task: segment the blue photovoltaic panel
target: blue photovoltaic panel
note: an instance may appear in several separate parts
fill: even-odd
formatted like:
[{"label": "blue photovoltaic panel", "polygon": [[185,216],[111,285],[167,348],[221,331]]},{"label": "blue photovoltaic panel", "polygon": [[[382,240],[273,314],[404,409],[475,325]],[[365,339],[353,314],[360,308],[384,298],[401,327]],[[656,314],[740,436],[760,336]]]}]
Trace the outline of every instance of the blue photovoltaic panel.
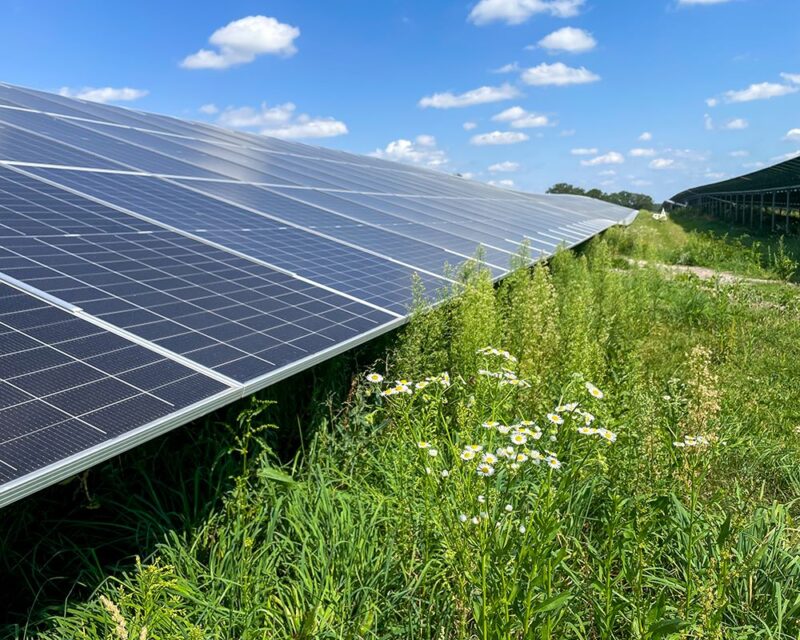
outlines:
[{"label": "blue photovoltaic panel", "polygon": [[[98,174],[85,172],[30,168],[30,172],[114,205],[126,208],[158,222],[222,245],[253,258],[303,276],[377,306],[401,314],[406,312],[412,300],[411,289],[414,268],[385,260],[381,257],[299,228],[290,226],[151,176]],[[446,284],[446,280],[422,273],[420,277],[427,290],[433,293]],[[442,263],[448,258],[440,249],[430,249],[442,255]],[[319,216],[331,215],[317,209]],[[307,207],[300,203],[294,203],[297,208]]]},{"label": "blue photovoltaic panel", "polygon": [[503,276],[523,243],[535,257],[551,255],[559,245],[572,246],[633,217],[628,209],[573,196],[541,196],[506,190],[427,169],[168,117],[0,84],[0,506],[135,444],[395,327],[407,318],[415,275],[432,298],[451,287],[444,264],[454,266],[480,251],[495,280]]},{"label": "blue photovoltaic panel", "polygon": [[101,445],[140,427],[168,416],[227,390],[225,385],[10,286],[0,283],[0,483],[10,482],[90,448]]}]

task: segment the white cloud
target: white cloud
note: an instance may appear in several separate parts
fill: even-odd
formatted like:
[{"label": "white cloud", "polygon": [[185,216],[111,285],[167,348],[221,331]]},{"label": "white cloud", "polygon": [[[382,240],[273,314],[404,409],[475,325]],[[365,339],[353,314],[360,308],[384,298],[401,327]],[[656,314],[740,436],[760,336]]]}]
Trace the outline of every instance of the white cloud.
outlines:
[{"label": "white cloud", "polygon": [[721,4],[726,3],[732,0],[678,0],[678,5],[682,6],[699,5],[706,5]]},{"label": "white cloud", "polygon": [[649,163],[649,168],[657,170],[662,170],[666,169],[673,168],[675,163],[673,159],[661,158],[656,158]]},{"label": "white cloud", "polygon": [[543,13],[562,18],[572,17],[578,14],[585,0],[480,0],[473,8],[469,15],[469,20],[475,24],[482,25],[498,21],[513,25],[523,23],[534,15]]},{"label": "white cloud", "polygon": [[471,172],[465,172],[460,174],[460,177],[464,179],[470,180],[474,178],[475,174]]},{"label": "white cloud", "polygon": [[729,103],[737,103],[769,99],[797,92],[798,87],[775,83],[764,82],[762,83],[752,84],[745,89],[736,91],[733,90],[725,92],[725,101]]},{"label": "white cloud", "polygon": [[714,122],[712,117],[708,114],[704,114],[704,128],[709,131],[713,130],[714,128]]},{"label": "white cloud", "polygon": [[713,108],[719,105],[719,100],[716,98],[709,98],[705,100],[706,105],[710,108]]},{"label": "white cloud", "polygon": [[569,67],[561,62],[551,64],[543,63],[537,66],[525,70],[521,76],[522,81],[529,85],[538,86],[547,86],[551,85],[558,86],[592,83],[601,80],[600,76],[595,74],[584,67],[576,68]]},{"label": "white cloud", "polygon": [[793,128],[787,132],[783,139],[787,141],[800,141],[800,128]]},{"label": "white cloud", "polygon": [[523,142],[529,140],[529,136],[521,132],[498,131],[494,131],[489,133],[481,134],[473,136],[470,141],[472,145],[480,146],[513,144]]},{"label": "white cloud", "polygon": [[620,164],[624,163],[624,156],[620,153],[613,151],[603,155],[599,156],[589,160],[582,160],[581,163],[584,166],[594,166],[610,164]]},{"label": "white cloud", "polygon": [[59,91],[59,95],[100,103],[134,101],[147,95],[150,91],[125,87],[121,88],[105,87],[101,88],[85,87],[78,89],[71,89],[68,87],[62,87]]},{"label": "white cloud", "polygon": [[800,74],[782,73],[779,75],[785,80],[793,84],[800,84]]},{"label": "white cloud", "polygon": [[515,185],[514,181],[510,179],[505,179],[501,180],[496,180],[498,181],[492,180],[488,181],[488,184],[496,187],[505,188],[513,188]]},{"label": "white cloud", "polygon": [[634,148],[629,151],[629,155],[632,157],[653,157],[656,153],[655,149],[649,148]]},{"label": "white cloud", "polygon": [[741,130],[746,129],[749,125],[748,121],[742,118],[737,118],[730,120],[722,126],[722,129],[729,130]]},{"label": "white cloud", "polygon": [[516,162],[508,161],[498,163],[494,164],[488,167],[488,171],[492,173],[503,172],[514,172],[518,170],[520,165]]},{"label": "white cloud", "polygon": [[228,107],[220,113],[216,123],[229,128],[254,130],[262,135],[283,138],[321,138],[332,137],[347,134],[348,130],[345,123],[330,117],[312,117],[306,114],[296,114],[296,107],[293,103],[289,102],[271,107],[266,103],[262,103],[258,108],[248,107]]},{"label": "white cloud", "polygon": [[492,117],[492,121],[503,122],[508,122],[512,128],[535,128],[548,126],[551,124],[547,116],[529,112],[519,106],[514,106],[499,113]]},{"label": "white cloud", "polygon": [[294,122],[278,127],[270,129],[264,129],[260,131],[261,135],[288,139],[307,138],[323,138],[334,137],[347,134],[348,130],[344,122],[339,121],[332,118],[313,118],[302,113]]},{"label": "white cloud", "polygon": [[588,155],[594,155],[598,154],[598,148],[574,148],[569,152],[573,155],[579,156]]},{"label": "white cloud", "polygon": [[653,136],[651,132],[646,131],[641,134],[638,138],[639,141],[647,142],[652,140]]},{"label": "white cloud", "polygon": [[513,62],[502,66],[496,69],[492,70],[493,73],[503,74],[512,73],[519,71],[519,66],[517,62]]},{"label": "white cloud", "polygon": [[472,121],[467,121],[469,122],[464,122],[462,126],[465,131],[469,131],[474,129],[477,127],[477,123]]},{"label": "white cloud", "polygon": [[800,151],[794,151],[771,158],[770,161],[774,163],[781,162],[800,157]]},{"label": "white cloud", "polygon": [[212,103],[207,103],[198,108],[200,112],[207,115],[214,115],[218,113],[220,109],[216,105]]},{"label": "white cloud", "polygon": [[745,150],[736,150],[729,153],[729,156],[734,158],[738,158],[747,157],[750,155],[749,151]]},{"label": "white cloud", "polygon": [[416,137],[414,141],[403,139],[394,140],[383,149],[378,149],[369,155],[389,160],[435,168],[445,165],[448,161],[445,152],[438,148],[434,136],[422,134]]},{"label": "white cloud", "polygon": [[497,87],[491,86],[483,86],[458,95],[450,92],[436,93],[431,96],[423,97],[418,103],[420,107],[425,108],[431,107],[441,109],[458,108],[502,101],[517,97],[521,94],[518,89],[507,83]]},{"label": "white cloud", "polygon": [[252,62],[257,56],[269,54],[288,57],[297,52],[294,41],[300,34],[299,28],[280,22],[274,18],[261,15],[255,15],[236,20],[217,30],[210,36],[209,41],[218,50],[202,49],[186,57],[181,63],[182,67],[190,69],[225,69],[233,66]]},{"label": "white cloud", "polygon": [[551,33],[540,40],[538,45],[552,52],[557,52],[580,53],[590,51],[596,47],[597,42],[591,34],[587,31],[572,27],[565,27]]}]

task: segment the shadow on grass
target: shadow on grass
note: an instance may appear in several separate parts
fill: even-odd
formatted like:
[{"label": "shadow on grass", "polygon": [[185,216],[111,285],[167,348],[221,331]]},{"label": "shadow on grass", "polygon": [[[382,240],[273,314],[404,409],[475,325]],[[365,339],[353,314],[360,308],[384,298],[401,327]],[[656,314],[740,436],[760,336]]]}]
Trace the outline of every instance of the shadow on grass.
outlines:
[{"label": "shadow on grass", "polygon": [[[201,419],[3,509],[0,527],[0,638],[19,638],[34,635],[36,627],[50,615],[63,614],[69,602],[89,598],[105,577],[133,567],[136,556],[148,557],[169,531],[189,531],[201,524],[220,504],[241,467],[232,451],[233,437],[226,425],[234,424],[239,413],[250,404],[248,398]],[[380,357],[395,338],[394,332],[263,390],[256,397],[276,401],[265,421],[278,425],[278,429],[270,432],[275,453],[282,459],[289,462],[334,408],[341,405],[349,393],[353,376]]]}]

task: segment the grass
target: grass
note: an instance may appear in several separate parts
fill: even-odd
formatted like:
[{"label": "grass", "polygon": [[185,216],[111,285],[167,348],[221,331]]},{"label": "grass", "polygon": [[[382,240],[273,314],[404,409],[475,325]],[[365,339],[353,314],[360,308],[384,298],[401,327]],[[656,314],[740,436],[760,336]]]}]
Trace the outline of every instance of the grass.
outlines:
[{"label": "grass", "polygon": [[[178,433],[88,476],[88,498],[73,500],[72,525],[33,557],[19,549],[38,513],[29,506],[17,506],[15,526],[7,526],[4,561],[21,601],[58,575],[59,553],[77,550],[61,567],[73,578],[38,599],[29,620],[6,627],[8,637],[73,638],[442,638],[765,638],[786,640],[800,637],[800,466],[800,401],[798,293],[764,257],[776,254],[777,240],[728,233],[687,213],[675,221],[657,222],[642,216],[631,229],[610,232],[580,253],[561,252],[546,266],[517,271],[496,288],[480,268],[463,271],[455,299],[432,310],[419,309],[398,337],[308,374],[314,392],[302,392],[296,380],[201,426],[191,436]],[[683,275],[669,277],[654,268],[630,268],[624,257],[669,262],[690,254],[705,266],[773,279],[776,283],[727,285]],[[78,541],[87,533],[110,549],[94,555]],[[81,486],[75,483],[37,500],[54,500]],[[784,242],[784,256],[793,261],[794,243]],[[367,373],[378,373],[384,381],[369,382]]]}]

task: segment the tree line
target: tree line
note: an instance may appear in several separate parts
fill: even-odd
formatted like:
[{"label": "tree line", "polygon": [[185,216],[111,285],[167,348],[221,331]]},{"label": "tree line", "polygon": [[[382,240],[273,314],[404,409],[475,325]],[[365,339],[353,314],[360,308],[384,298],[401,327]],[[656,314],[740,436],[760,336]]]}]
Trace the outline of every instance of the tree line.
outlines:
[{"label": "tree line", "polygon": [[613,193],[606,193],[596,188],[586,190],[567,183],[557,183],[547,190],[547,194],[568,194],[585,196],[597,199],[633,209],[642,209],[656,211],[656,206],[652,198],[645,194],[636,193],[625,191],[621,191]]}]

